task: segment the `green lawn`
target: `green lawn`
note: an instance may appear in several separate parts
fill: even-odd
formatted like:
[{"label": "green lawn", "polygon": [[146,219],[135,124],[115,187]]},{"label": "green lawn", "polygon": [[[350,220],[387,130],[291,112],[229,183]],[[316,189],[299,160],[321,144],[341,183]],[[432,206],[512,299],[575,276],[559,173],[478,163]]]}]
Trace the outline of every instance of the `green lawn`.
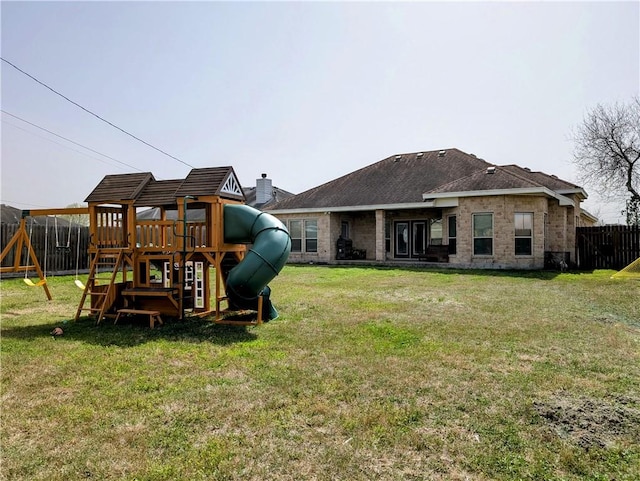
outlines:
[{"label": "green lawn", "polygon": [[[151,331],[146,320],[96,325],[88,318],[72,321],[81,294],[69,276],[49,279],[54,300],[48,303],[41,288],[27,287],[20,279],[1,281],[2,455],[0,479],[7,480],[502,480],[637,480],[640,472],[640,280],[610,280],[611,271],[588,273],[499,272],[287,266],[270,286],[280,318],[256,328],[219,326],[203,320],[170,321]],[[48,333],[59,325],[66,333],[56,340]]]}]

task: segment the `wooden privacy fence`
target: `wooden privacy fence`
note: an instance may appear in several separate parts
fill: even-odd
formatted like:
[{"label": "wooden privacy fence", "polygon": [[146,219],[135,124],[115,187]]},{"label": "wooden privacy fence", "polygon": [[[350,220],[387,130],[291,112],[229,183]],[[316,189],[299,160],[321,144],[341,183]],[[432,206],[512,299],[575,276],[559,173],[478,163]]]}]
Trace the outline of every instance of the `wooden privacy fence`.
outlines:
[{"label": "wooden privacy fence", "polygon": [[640,226],[599,226],[595,227],[581,227],[576,230],[576,257],[579,269],[611,269],[620,270],[640,257]]},{"label": "wooden privacy fence", "polygon": [[[35,225],[31,226],[27,223],[27,233],[31,232],[31,243],[42,269],[46,275],[54,275],[75,274],[76,270],[86,273],[89,268],[88,248],[89,244],[89,228],[72,226],[70,230],[65,225],[63,235],[59,229],[57,243],[55,228],[51,226]],[[0,224],[0,234],[1,250],[7,245],[19,228],[19,224]],[[17,249],[13,249],[2,262],[3,267],[10,266],[14,264]],[[28,251],[25,245],[22,250],[21,265],[32,265],[31,259],[28,258]],[[24,273],[5,273],[2,277],[17,277],[24,276]]]}]

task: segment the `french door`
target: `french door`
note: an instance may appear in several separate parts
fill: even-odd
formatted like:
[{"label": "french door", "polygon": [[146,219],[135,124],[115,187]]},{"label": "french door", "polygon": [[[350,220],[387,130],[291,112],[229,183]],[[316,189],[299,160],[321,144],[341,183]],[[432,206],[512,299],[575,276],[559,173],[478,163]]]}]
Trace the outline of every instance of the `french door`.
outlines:
[{"label": "french door", "polygon": [[399,258],[419,257],[424,253],[428,243],[428,238],[427,221],[421,220],[415,221],[401,221],[395,222],[394,226],[395,236],[394,257]]}]

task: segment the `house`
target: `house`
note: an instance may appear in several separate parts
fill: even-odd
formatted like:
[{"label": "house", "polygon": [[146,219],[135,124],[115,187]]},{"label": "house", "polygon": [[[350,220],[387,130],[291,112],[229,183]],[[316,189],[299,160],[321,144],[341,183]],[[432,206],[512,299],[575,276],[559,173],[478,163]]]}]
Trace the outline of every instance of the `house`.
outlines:
[{"label": "house", "polygon": [[539,269],[555,259],[569,263],[574,261],[576,226],[594,221],[593,216],[583,215],[580,204],[588,196],[581,187],[553,176],[514,165],[497,166],[455,148],[451,149],[394,155],[317,187],[270,205],[266,210],[287,224],[292,238],[290,262],[334,264],[362,260],[380,264],[438,262],[458,267]]}]

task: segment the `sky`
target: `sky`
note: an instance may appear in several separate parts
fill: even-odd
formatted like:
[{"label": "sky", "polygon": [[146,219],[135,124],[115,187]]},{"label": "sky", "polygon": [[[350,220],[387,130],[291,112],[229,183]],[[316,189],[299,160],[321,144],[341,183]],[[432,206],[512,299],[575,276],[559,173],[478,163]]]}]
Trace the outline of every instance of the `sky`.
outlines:
[{"label": "sky", "polygon": [[[152,172],[157,180],[185,178],[192,167],[232,166],[243,186],[252,186],[263,172],[280,188],[297,194],[390,156],[401,153],[457,148],[497,165],[516,164],[578,183],[578,173],[572,162],[572,132],[596,104],[628,103],[640,91],[640,2],[127,2],[1,2],[1,57],[69,99],[63,98],[8,64],[1,61],[1,202],[22,209],[65,206],[82,202],[105,175],[142,171]],[[621,202],[604,202],[586,185],[590,197],[583,206],[606,222],[623,222]],[[148,146],[73,104],[70,100],[156,148]]]}]

